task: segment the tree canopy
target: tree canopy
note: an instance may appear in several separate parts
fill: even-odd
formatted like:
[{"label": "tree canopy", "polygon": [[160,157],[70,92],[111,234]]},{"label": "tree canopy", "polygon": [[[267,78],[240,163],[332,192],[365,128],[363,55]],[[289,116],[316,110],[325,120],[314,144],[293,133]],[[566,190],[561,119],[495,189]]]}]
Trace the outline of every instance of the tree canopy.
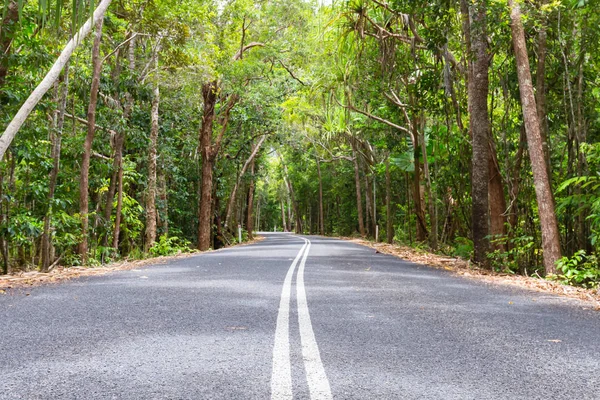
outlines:
[{"label": "tree canopy", "polygon": [[[600,64],[599,0],[520,1],[438,0],[419,2],[400,0],[190,0],[56,1],[5,1],[0,32],[0,114],[5,152],[0,163],[0,248],[4,273],[22,269],[48,270],[57,265],[95,265],[120,259],[168,254],[182,250],[218,248],[236,242],[239,225],[248,239],[258,230],[283,230],[306,234],[368,237],[374,240],[401,243],[472,260],[485,268],[512,273],[545,275],[572,284],[595,287],[600,280],[598,260],[600,228]],[[27,113],[19,111],[36,92],[40,94]],[[89,21],[89,37],[76,36]],[[72,54],[65,53],[72,38]]]}]

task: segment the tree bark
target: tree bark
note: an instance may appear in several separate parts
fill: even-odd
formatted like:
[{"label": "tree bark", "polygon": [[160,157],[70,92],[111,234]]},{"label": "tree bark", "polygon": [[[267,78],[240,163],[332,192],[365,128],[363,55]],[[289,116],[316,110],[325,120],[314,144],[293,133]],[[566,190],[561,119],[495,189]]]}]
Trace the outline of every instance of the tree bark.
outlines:
[{"label": "tree bark", "polygon": [[394,233],[394,229],[393,225],[394,219],[394,212],[392,208],[391,193],[391,175],[390,171],[389,154],[386,160],[386,218],[386,231],[387,241],[389,244],[393,244]]},{"label": "tree bark", "polygon": [[47,91],[52,87],[74,51],[90,32],[93,26],[102,20],[111,0],[102,0],[92,15],[80,29],[76,35],[68,42],[58,58],[40,84],[33,91],[7,127],[0,138],[0,160],[2,160],[6,151],[19,130],[31,112]]},{"label": "tree bark", "polygon": [[322,177],[319,158],[317,156],[316,160],[317,168],[319,183],[319,229],[320,235],[324,236],[325,234],[324,224],[323,201],[323,192]]},{"label": "tree bark", "polygon": [[[157,218],[157,213],[155,201],[156,197],[157,179],[157,144],[159,129],[159,112],[160,92],[158,78],[154,85],[151,113],[151,120],[150,143],[148,158],[148,185],[146,201],[146,226],[144,251],[147,252],[152,248],[156,240]],[[158,68],[158,57],[155,60],[155,68]]]},{"label": "tree bark", "polygon": [[69,66],[67,62],[64,71],[64,77],[59,100],[58,111],[54,118],[54,125],[51,129],[51,140],[52,144],[51,157],[53,161],[52,168],[49,174],[49,190],[47,200],[47,211],[44,220],[43,232],[41,242],[41,272],[47,272],[49,267],[52,262],[51,257],[51,245],[50,234],[52,211],[52,205],[54,201],[54,197],[60,165],[61,146],[63,126],[68,94],[69,75]]},{"label": "tree bark", "polygon": [[421,185],[421,176],[420,155],[421,151],[419,143],[420,141],[418,131],[416,125],[412,123],[413,129],[413,143],[414,165],[413,182],[412,190],[413,202],[416,218],[416,240],[423,243],[427,238],[428,235],[424,209],[423,208],[423,203]]},{"label": "tree bark", "polygon": [[302,226],[302,222],[301,217],[298,206],[295,196],[292,183],[289,177],[286,164],[284,163],[282,158],[281,160],[283,168],[284,175],[284,179],[288,187],[289,192],[292,205],[296,220],[295,232],[300,235],[303,231]]},{"label": "tree bark", "polygon": [[435,201],[432,189],[431,179],[427,154],[427,150],[425,140],[424,130],[422,128],[421,133],[421,150],[423,157],[423,171],[425,179],[425,185],[427,197],[427,202],[431,228],[429,235],[429,242],[430,248],[434,251],[436,251],[438,246],[437,225],[437,218],[435,206]]},{"label": "tree bark", "polygon": [[[506,236],[507,232],[506,226],[507,218],[505,214],[507,209],[506,200],[504,192],[504,185],[501,173],[499,167],[495,149],[492,145],[490,140],[488,165],[489,173],[489,204],[490,226],[490,231],[493,239],[499,239]],[[506,246],[504,241],[498,241],[491,244],[491,247],[496,250],[504,251]]]},{"label": "tree bark", "polygon": [[469,4],[469,12],[471,19],[469,28],[471,45],[470,53],[471,63],[468,80],[468,96],[470,112],[470,127],[472,134],[472,230],[474,248],[474,261],[484,266],[488,265],[487,255],[489,248],[489,242],[488,238],[489,232],[489,187],[489,152],[490,124],[488,112],[489,75],[489,60],[487,34],[486,0],[477,0]]},{"label": "tree bark", "polygon": [[283,199],[280,199],[280,203],[282,220],[282,231],[286,232],[288,231],[287,227],[285,211],[285,205]]},{"label": "tree bark", "polygon": [[14,33],[14,28],[17,24],[18,20],[18,3],[14,1],[11,1],[6,8],[6,13],[0,24],[0,88],[4,86],[7,74],[8,74],[10,50]]},{"label": "tree bark", "polygon": [[81,167],[79,210],[81,220],[82,234],[78,252],[81,257],[82,266],[87,264],[88,242],[88,229],[89,219],[88,215],[89,209],[88,195],[89,187],[89,170],[93,139],[94,139],[96,126],[95,122],[96,118],[96,111],[102,63],[100,56],[100,45],[102,37],[103,19],[100,19],[97,24],[92,53],[92,80],[90,94],[90,101],[87,113],[88,128],[84,144],[84,149]]},{"label": "tree bark", "polygon": [[561,257],[560,239],[548,171],[544,156],[540,125],[532,82],[520,7],[519,3],[514,0],[509,0],[513,44],[517,66],[517,72],[526,133],[529,152],[533,172],[534,182],[541,226],[543,257],[546,274],[556,274],[556,263]]},{"label": "tree bark", "polygon": [[199,218],[198,233],[198,249],[204,251],[210,249],[211,233],[211,215],[214,159],[212,145],[213,126],[215,115],[215,107],[217,100],[218,83],[215,81],[203,85],[202,88],[204,103],[202,125],[200,131],[200,150],[202,161],[202,178],[200,190],[200,195],[198,211]]},{"label": "tree bark", "polygon": [[360,177],[357,152],[355,150],[353,144],[353,161],[355,177],[356,194],[357,206],[358,220],[359,232],[362,237],[366,237],[364,222],[363,217],[361,188]]},{"label": "tree bark", "polygon": [[248,190],[247,200],[246,219],[246,228],[248,235],[248,239],[251,240],[253,239],[254,220],[253,216],[254,196],[255,183],[254,182],[255,162],[255,158],[253,157],[251,162],[250,169],[250,180]]},{"label": "tree bark", "polygon": [[[547,134],[546,107],[546,77],[547,39],[547,34],[548,22],[546,17],[544,16],[541,22],[541,26],[537,38],[537,51],[536,86],[535,97],[536,95],[536,108],[540,125],[540,132],[542,140],[545,160],[547,164],[548,172],[551,180],[551,175],[550,152]],[[543,6],[547,1],[542,1],[540,5]]]}]

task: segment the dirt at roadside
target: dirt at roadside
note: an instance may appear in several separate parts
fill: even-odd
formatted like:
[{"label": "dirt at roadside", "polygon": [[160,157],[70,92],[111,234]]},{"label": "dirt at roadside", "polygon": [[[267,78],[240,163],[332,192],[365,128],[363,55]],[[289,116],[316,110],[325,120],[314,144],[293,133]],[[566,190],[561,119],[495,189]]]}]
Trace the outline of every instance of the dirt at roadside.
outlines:
[{"label": "dirt at roadside", "polygon": [[[38,271],[33,271],[21,272],[11,275],[0,275],[0,295],[6,294],[8,289],[25,288],[64,281],[74,279],[81,277],[103,275],[117,271],[128,270],[144,267],[150,265],[165,264],[174,260],[190,257],[201,253],[197,251],[193,251],[171,256],[166,256],[130,261],[126,260],[97,267],[64,267],[60,266],[56,267],[47,273],[42,273]],[[245,242],[237,246],[242,246],[252,244],[265,239],[258,236],[251,241]]]},{"label": "dirt at roadside", "polygon": [[587,289],[565,285],[558,282],[550,281],[536,277],[531,277],[494,272],[478,268],[468,261],[458,257],[447,257],[417,250],[410,247],[383,243],[378,243],[356,238],[341,238],[355,243],[370,247],[383,254],[389,254],[419,264],[444,269],[465,277],[495,284],[509,285],[581,300],[590,304],[591,308],[600,311],[600,289]]}]

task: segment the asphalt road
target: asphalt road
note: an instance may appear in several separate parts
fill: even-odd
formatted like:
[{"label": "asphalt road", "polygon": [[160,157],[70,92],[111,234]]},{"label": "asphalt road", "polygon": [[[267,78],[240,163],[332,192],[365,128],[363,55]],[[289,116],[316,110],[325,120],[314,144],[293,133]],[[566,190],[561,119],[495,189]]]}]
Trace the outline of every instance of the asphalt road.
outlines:
[{"label": "asphalt road", "polygon": [[161,265],[13,292],[0,296],[0,399],[424,399],[600,399],[600,314],[570,300],[514,288],[493,286],[454,276],[448,272],[411,264],[352,243],[317,237],[301,237],[285,234],[270,234],[260,243],[185,258]]}]

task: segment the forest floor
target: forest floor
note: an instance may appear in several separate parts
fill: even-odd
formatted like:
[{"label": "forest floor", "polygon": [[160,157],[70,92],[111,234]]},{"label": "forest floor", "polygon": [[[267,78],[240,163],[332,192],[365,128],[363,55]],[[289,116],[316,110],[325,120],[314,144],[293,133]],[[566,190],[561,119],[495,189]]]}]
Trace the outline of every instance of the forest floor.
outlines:
[{"label": "forest floor", "polygon": [[447,270],[464,277],[478,280],[493,284],[509,285],[581,300],[590,304],[596,311],[600,311],[600,289],[588,289],[565,285],[559,282],[547,280],[539,277],[516,275],[491,271],[479,268],[470,262],[459,257],[443,256],[406,246],[375,242],[359,238],[343,237],[342,239],[373,248],[380,253],[392,255],[414,263]]},{"label": "forest floor", "polygon": [[[191,250],[188,252],[184,252],[170,256],[164,256],[135,260],[124,260],[99,266],[74,266],[70,267],[58,266],[54,268],[48,273],[44,273],[37,271],[20,271],[13,274],[5,275],[0,275],[0,295],[5,294],[7,289],[32,287],[44,284],[55,283],[87,276],[103,275],[117,271],[126,270],[131,270],[150,265],[165,264],[173,260],[190,257],[202,253],[197,250]],[[256,236],[253,240],[225,247],[243,246],[261,241],[264,237]],[[210,250],[207,252],[219,251],[220,250]]]}]

